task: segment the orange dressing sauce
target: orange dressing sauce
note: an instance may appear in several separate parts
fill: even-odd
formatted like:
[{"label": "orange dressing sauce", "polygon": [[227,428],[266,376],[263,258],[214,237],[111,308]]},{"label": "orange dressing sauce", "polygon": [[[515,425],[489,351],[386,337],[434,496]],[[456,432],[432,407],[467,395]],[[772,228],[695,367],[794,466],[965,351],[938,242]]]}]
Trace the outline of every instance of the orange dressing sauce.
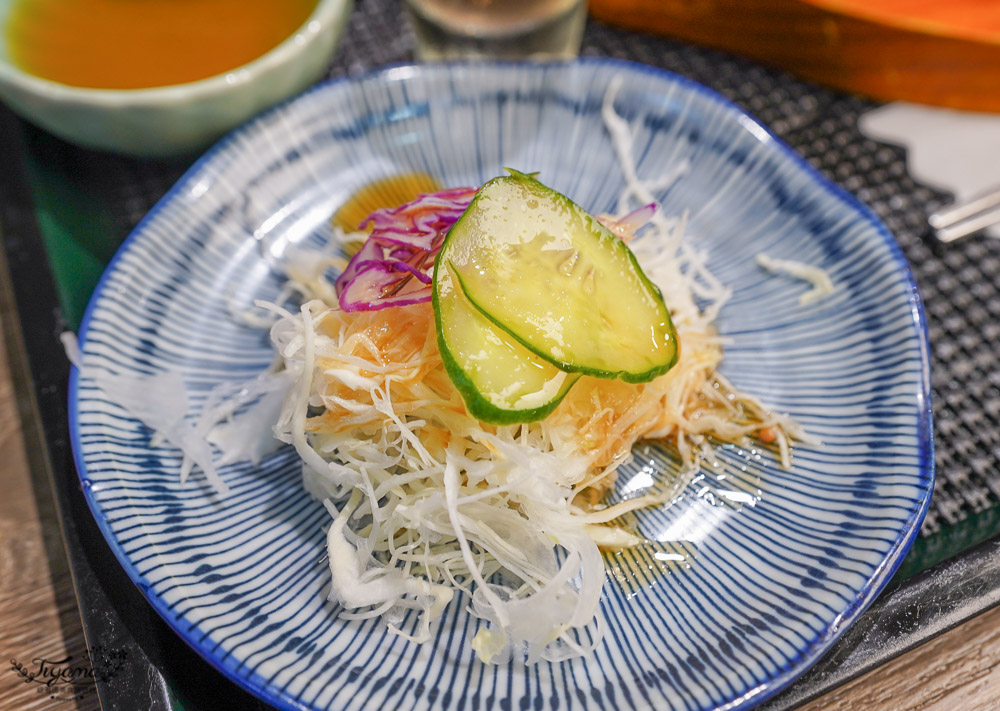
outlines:
[{"label": "orange dressing sauce", "polygon": [[309,18],[317,0],[14,0],[3,30],[10,60],[28,73],[65,84],[86,88],[135,89],[186,83],[230,71],[261,56],[291,36]]},{"label": "orange dressing sauce", "polygon": [[433,177],[425,173],[412,172],[400,174],[376,180],[362,187],[347,200],[335,213],[332,220],[334,225],[348,232],[356,231],[363,220],[374,211],[383,208],[392,208],[414,200],[421,194],[436,192],[442,190],[440,183]]}]

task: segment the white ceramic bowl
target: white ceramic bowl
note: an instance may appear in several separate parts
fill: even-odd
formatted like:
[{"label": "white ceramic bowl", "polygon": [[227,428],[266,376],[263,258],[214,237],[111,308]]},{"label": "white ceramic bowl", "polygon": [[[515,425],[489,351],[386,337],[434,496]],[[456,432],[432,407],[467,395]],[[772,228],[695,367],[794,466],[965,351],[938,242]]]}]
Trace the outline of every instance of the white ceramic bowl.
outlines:
[{"label": "white ceramic bowl", "polygon": [[[0,32],[0,99],[20,115],[44,129],[81,146],[140,156],[163,156],[200,150],[224,133],[269,106],[299,92],[322,75],[335,51],[352,5],[352,0],[319,0],[310,17],[296,33],[256,60],[223,74],[192,82],[162,87],[130,90],[106,90],[75,87],[29,75],[12,64],[5,46],[4,33]],[[0,0],[0,27],[4,26],[13,0]]]}]

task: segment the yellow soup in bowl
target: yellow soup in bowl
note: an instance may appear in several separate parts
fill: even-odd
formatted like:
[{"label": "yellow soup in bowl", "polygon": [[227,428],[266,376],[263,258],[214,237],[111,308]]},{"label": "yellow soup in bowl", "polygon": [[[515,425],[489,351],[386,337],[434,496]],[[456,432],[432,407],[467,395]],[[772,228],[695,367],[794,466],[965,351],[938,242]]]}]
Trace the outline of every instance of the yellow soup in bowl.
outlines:
[{"label": "yellow soup in bowl", "polygon": [[138,89],[182,84],[222,74],[253,61],[284,41],[306,22],[316,5],[316,0],[13,0],[4,30],[9,60],[27,73],[67,85],[100,89]]}]

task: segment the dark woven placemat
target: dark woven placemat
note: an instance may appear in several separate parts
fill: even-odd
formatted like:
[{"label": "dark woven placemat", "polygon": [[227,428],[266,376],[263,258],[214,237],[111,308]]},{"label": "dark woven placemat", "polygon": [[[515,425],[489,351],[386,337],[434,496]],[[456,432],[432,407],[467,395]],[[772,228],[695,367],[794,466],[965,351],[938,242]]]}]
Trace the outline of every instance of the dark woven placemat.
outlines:
[{"label": "dark woven placemat", "polygon": [[[583,54],[616,57],[665,68],[713,88],[760,119],[830,179],[841,184],[874,209],[896,237],[912,265],[927,308],[933,367],[932,372],[938,479],[922,533],[936,533],[943,525],[955,524],[1000,503],[1000,379],[995,354],[1000,348],[1000,242],[977,236],[946,247],[934,243],[927,230],[925,213],[948,198],[916,183],[907,175],[903,150],[868,140],[858,130],[858,116],[877,105],[872,101],[832,91],[739,58],[671,40],[635,34],[590,21],[585,36]],[[114,233],[124,236],[180,175],[190,161],[140,161],[88,152],[48,139],[34,141],[39,162],[59,166],[110,207]],[[341,48],[329,72],[331,76],[355,75],[386,64],[410,61],[413,41],[399,0],[358,0]]]}]

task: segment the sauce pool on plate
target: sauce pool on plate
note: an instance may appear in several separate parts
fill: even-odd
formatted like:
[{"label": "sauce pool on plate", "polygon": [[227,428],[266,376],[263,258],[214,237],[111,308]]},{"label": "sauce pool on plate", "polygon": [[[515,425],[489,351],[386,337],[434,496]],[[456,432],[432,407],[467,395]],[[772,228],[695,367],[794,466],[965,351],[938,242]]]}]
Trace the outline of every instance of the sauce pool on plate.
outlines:
[{"label": "sauce pool on plate", "polygon": [[349,233],[359,229],[359,225],[373,212],[379,209],[395,207],[414,200],[421,194],[432,193],[443,189],[440,183],[430,175],[420,172],[406,172],[379,179],[365,185],[351,195],[345,203],[337,210],[332,219],[334,225]]},{"label": "sauce pool on plate", "polygon": [[228,72],[259,57],[281,43],[306,22],[318,0],[13,0],[3,30],[9,60],[21,69],[36,76],[77,87],[108,89],[137,89],[185,83]]}]

